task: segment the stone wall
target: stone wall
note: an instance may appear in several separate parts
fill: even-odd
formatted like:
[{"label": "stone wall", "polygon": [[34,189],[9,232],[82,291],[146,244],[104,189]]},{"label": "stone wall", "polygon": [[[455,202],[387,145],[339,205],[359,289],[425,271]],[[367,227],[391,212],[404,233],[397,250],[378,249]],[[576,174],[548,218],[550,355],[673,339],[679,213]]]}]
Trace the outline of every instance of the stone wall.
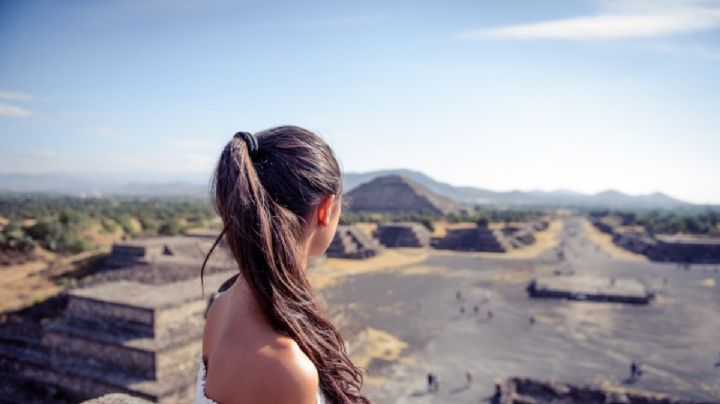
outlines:
[{"label": "stone wall", "polygon": [[428,229],[421,224],[412,222],[397,222],[395,223],[381,224],[376,231],[374,235],[385,247],[426,247],[430,245],[432,235]]},{"label": "stone wall", "polygon": [[510,378],[503,384],[503,394],[493,401],[502,404],[536,404],[547,403],[570,404],[689,404],[701,404],[694,401],[677,399],[661,394],[639,390],[617,387],[602,387],[586,385],[582,386],[523,378]]}]

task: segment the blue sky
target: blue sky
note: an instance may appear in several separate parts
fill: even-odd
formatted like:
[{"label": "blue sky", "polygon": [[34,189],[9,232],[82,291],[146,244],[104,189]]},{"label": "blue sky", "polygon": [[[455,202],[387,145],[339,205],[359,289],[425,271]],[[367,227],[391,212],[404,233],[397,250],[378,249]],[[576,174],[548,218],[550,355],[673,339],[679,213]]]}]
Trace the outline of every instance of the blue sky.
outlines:
[{"label": "blue sky", "polygon": [[0,1],[0,173],[57,172],[149,181],[205,181],[224,143],[238,130],[255,131],[281,124],[297,124],[318,132],[334,147],[346,172],[405,167],[419,170],[442,181],[497,190],[563,188],[593,193],[611,188],[634,194],[661,191],[692,202],[720,204],[720,1],[661,0],[653,1],[534,1],[252,2],[220,1]]}]

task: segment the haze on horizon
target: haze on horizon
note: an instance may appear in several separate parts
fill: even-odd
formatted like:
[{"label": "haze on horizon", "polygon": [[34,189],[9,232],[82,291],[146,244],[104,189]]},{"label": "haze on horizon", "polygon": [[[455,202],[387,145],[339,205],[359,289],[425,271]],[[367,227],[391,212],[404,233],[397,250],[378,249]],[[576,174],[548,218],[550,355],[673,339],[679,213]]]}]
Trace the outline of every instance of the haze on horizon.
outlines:
[{"label": "haze on horizon", "polygon": [[589,194],[613,188],[632,195],[660,192],[695,203],[720,203],[720,0],[627,0],[470,2],[417,3],[408,1],[343,4],[332,2],[254,4],[225,1],[148,1],[68,2],[0,1],[0,173],[67,173],[153,181],[205,181],[224,143],[238,130],[255,131],[281,124],[296,124],[318,132],[332,145],[348,173],[397,168],[415,169],[443,182],[497,190],[568,189]]}]

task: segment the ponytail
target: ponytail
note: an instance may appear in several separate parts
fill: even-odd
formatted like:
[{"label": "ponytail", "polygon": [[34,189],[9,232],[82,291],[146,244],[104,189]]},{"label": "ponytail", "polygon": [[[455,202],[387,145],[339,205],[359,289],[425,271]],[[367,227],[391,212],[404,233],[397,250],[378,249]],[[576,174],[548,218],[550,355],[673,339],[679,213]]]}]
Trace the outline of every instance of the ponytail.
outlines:
[{"label": "ponytail", "polygon": [[360,392],[363,379],[360,371],[349,359],[342,336],[321,310],[306,276],[301,245],[307,223],[306,219],[322,196],[330,194],[340,195],[342,187],[339,166],[329,146],[313,133],[297,127],[287,126],[269,130],[257,135],[257,148],[251,156],[248,144],[240,137],[233,138],[222,151],[212,182],[214,206],[223,221],[223,229],[206,256],[201,269],[201,279],[209,256],[223,237],[240,270],[240,274],[250,287],[264,314],[276,331],[293,339],[317,368],[322,392],[333,403],[370,403]]}]

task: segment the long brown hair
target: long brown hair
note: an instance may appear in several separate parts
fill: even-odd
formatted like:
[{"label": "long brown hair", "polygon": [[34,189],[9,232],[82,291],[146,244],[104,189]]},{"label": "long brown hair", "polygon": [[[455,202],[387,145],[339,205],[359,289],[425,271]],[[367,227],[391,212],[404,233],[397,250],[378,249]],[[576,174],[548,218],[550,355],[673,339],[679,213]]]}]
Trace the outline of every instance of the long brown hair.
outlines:
[{"label": "long brown hair", "polygon": [[208,258],[223,236],[228,247],[239,267],[241,275],[250,287],[265,315],[276,330],[292,338],[315,365],[323,394],[333,403],[370,403],[360,391],[363,380],[362,373],[349,359],[342,336],[318,306],[313,290],[306,277],[300,249],[308,216],[324,195],[342,196],[341,170],[332,150],[320,137],[309,131],[295,126],[283,126],[262,131],[256,135],[258,150],[251,156],[247,143],[240,137],[234,137],[225,147],[218,162],[212,182],[212,201],[223,222],[223,229],[206,257],[201,270],[201,279]]}]

